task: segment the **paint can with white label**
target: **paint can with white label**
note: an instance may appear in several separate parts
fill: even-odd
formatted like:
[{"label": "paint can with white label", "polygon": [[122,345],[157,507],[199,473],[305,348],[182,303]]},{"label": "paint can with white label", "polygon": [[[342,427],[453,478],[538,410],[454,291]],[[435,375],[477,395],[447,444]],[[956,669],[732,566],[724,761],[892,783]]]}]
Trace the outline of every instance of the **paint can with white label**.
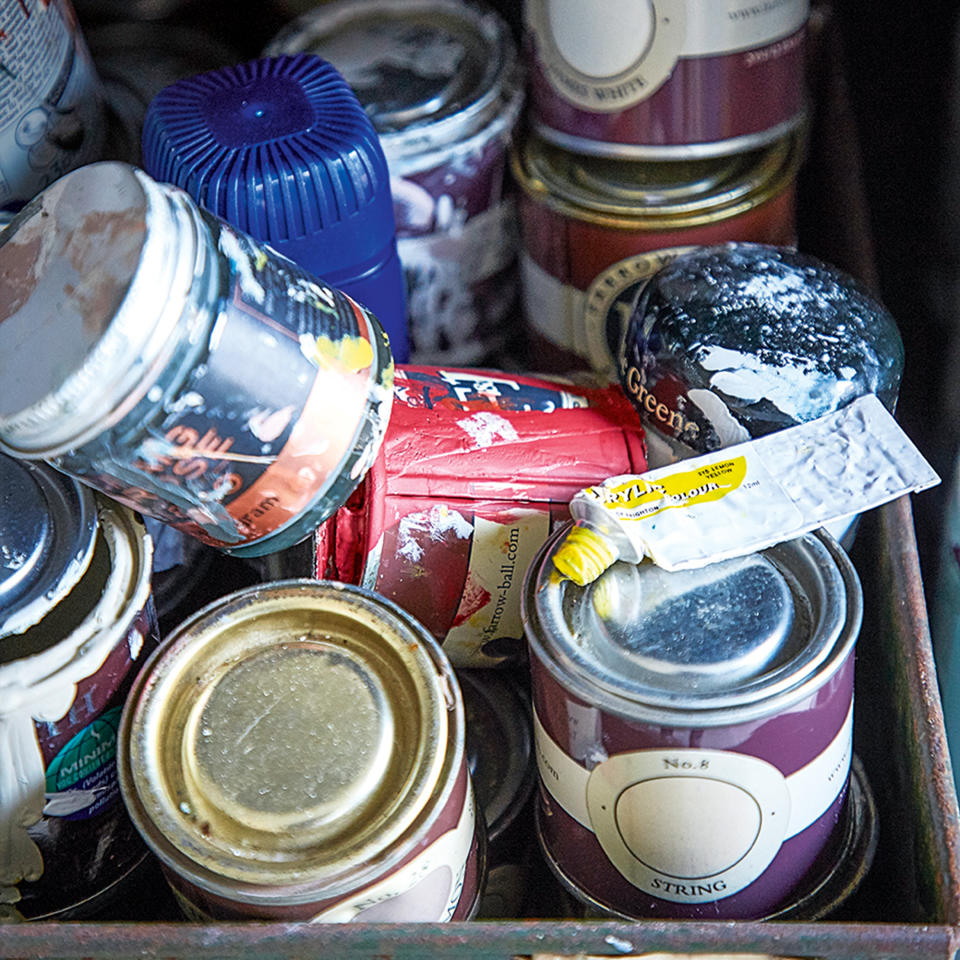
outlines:
[{"label": "paint can with white label", "polygon": [[375,457],[389,415],[393,362],[384,332],[374,316],[348,296],[198,206],[187,193],[122,162],[100,162],[70,172],[29,203],[0,235],[0,264],[5,280],[0,297],[0,450],[24,459],[43,459],[136,510],[213,546],[240,555],[262,555],[304,539],[345,501]]},{"label": "paint can with white label", "polygon": [[150,591],[151,541],[137,516],[44,464],[33,464],[0,455],[0,558],[0,866],[0,920],[77,919],[92,915],[117,893],[148,854],[121,803],[116,760],[119,719],[124,700],[140,664],[157,641],[156,617]]},{"label": "paint can with white label", "polygon": [[852,752],[854,648],[862,617],[861,584],[847,556],[828,533],[811,534],[748,556],[671,574],[650,563],[616,563],[594,583],[584,588],[560,577],[550,558],[567,532],[564,528],[548,541],[530,566],[523,594],[523,612],[530,653],[536,748],[540,775],[539,816],[541,845],[566,880],[603,908],[626,916],[756,920],[776,912],[802,889],[805,879],[843,840]]},{"label": "paint can with white label", "polygon": [[530,69],[531,122],[537,131],[562,147],[581,153],[652,160],[729,155],[768,143],[797,126],[805,111],[804,51],[810,0],[753,3],[731,0],[526,0],[524,38]]},{"label": "paint can with white label", "polygon": [[246,588],[214,601],[168,635],[139,675],[121,719],[119,762],[121,791],[134,822],[157,857],[184,913],[194,919],[336,922],[441,921],[469,919],[476,911],[485,865],[485,828],[477,809],[466,759],[464,705],[453,669],[437,644],[413,618],[371,591],[330,581],[286,580]]}]

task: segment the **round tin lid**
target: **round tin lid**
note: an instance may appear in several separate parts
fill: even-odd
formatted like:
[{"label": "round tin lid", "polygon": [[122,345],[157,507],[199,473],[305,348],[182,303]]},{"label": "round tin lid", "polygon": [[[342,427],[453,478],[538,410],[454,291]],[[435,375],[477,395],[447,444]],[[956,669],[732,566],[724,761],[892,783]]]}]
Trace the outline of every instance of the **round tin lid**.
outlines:
[{"label": "round tin lid", "polygon": [[667,572],[647,560],[638,564],[618,562],[585,588],[561,577],[551,560],[570,526],[554,535],[531,565],[523,595],[528,640],[539,658],[590,703],[603,703],[615,712],[651,712],[659,720],[686,724],[674,715],[687,715],[687,725],[712,725],[767,712],[772,698],[799,696],[807,681],[821,682],[842,660],[837,651],[853,644],[860,621],[860,587],[852,566],[835,543],[828,545],[828,535],[809,535],[754,554],[683,571]]},{"label": "round tin lid", "polygon": [[[669,421],[679,425],[677,438],[695,453],[709,451],[834,412],[861,395],[874,392],[889,410],[894,410],[904,365],[904,349],[896,323],[888,311],[852,276],[812,256],[787,248],[751,243],[730,243],[695,249],[679,255],[656,272],[643,287],[625,332],[620,370],[623,387],[646,419],[638,393],[639,385],[678,415]],[[663,431],[666,421],[659,423],[647,422]]]},{"label": "round tin lid", "polygon": [[488,838],[493,843],[520,811],[535,785],[536,771],[533,754],[530,709],[518,685],[500,672],[486,669],[464,669],[457,672],[466,712],[466,737],[468,766],[479,803],[485,814]]},{"label": "round tin lid", "polygon": [[457,142],[479,129],[499,106],[506,83],[513,83],[516,54],[509,26],[494,9],[481,3],[458,0],[341,0],[314,8],[287,25],[266,48],[265,54],[313,52],[337,66],[364,106],[381,138],[388,158]]},{"label": "round tin lid", "polygon": [[757,206],[783,190],[793,180],[801,157],[801,137],[795,133],[761,149],[718,158],[647,162],[582,155],[559,148],[530,133],[512,155],[514,174],[530,196],[570,217],[627,229],[675,229],[726,219]]},{"label": "round tin lid", "polygon": [[368,590],[329,582],[280,581],[244,589],[209,605],[178,626],[140,675],[122,720],[121,783],[135,823],[160,857],[204,887],[220,892],[263,884],[288,901],[337,894],[347,878],[400,858],[447,795],[463,759],[463,707],[452,672],[436,644],[410,616]]},{"label": "round tin lid", "polygon": [[37,623],[76,585],[89,565],[97,537],[98,521],[96,505],[92,491],[71,478],[43,464],[19,460],[0,454],[0,558],[0,637],[18,634]]},{"label": "round tin lid", "polygon": [[172,349],[169,334],[179,320],[196,264],[196,239],[190,231],[178,230],[177,211],[158,185],[136,168],[122,162],[98,162],[70,171],[29,202],[0,235],[0,266],[5,280],[0,290],[0,448],[19,455],[50,458],[82,443],[119,419],[150,389],[165,352]]},{"label": "round tin lid", "polygon": [[199,204],[257,239],[263,239],[316,274],[331,277],[351,267],[361,273],[394,242],[394,213],[386,161],[378,136],[358,99],[337,70],[318,56],[307,53],[254,60],[185,78],[161,90],[149,105],[142,130],[144,166],[149,175],[187,190]]}]

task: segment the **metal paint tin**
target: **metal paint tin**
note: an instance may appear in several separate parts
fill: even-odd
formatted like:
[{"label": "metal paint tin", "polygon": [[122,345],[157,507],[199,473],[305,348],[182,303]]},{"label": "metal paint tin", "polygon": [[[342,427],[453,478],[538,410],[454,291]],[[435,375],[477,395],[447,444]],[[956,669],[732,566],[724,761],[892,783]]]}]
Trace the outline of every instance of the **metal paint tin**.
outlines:
[{"label": "metal paint tin", "polygon": [[479,670],[459,670],[457,674],[465,704],[468,765],[480,807],[485,815],[488,839],[486,880],[477,916],[481,919],[520,917],[525,898],[528,853],[531,840],[530,824],[533,813],[532,798],[537,776],[533,750],[531,714],[528,692],[505,671]]},{"label": "metal paint tin", "polygon": [[[854,753],[851,765],[849,791],[836,844],[832,844],[811,868],[790,900],[760,919],[767,921],[813,921],[837,917],[855,894],[872,866],[878,839],[879,825],[875,800],[862,763]],[[634,918],[602,906],[579,889],[566,877],[543,847],[541,839],[541,850],[554,879],[559,882],[565,915],[586,918],[606,918],[630,920]],[[535,816],[538,839],[542,838],[539,809]]]},{"label": "metal paint tin", "polygon": [[304,557],[300,549],[265,559],[271,576],[307,575],[361,583],[398,604],[425,625],[457,667],[496,666],[523,655],[520,601],[524,571],[555,525],[569,520],[568,502],[576,491],[618,470],[636,472],[645,468],[645,446],[640,421],[618,386],[588,388],[564,381],[489,370],[398,365],[392,413],[380,453],[347,504],[317,529],[313,551]]},{"label": "metal paint tin", "polygon": [[0,5],[0,34],[3,38],[3,66],[0,82],[0,208],[16,209],[53,181],[70,170],[100,158],[106,131],[102,91],[70,0],[4,0]]},{"label": "metal paint tin", "polygon": [[724,158],[662,162],[647,162],[576,155],[529,135],[512,154],[513,173],[520,186],[522,300],[530,347],[541,369],[562,370],[590,367],[616,379],[622,337],[639,289],[668,259],[691,247],[739,239],[787,246],[795,242],[796,175],[803,152],[803,136],[798,133],[754,151]]},{"label": "metal paint tin", "polygon": [[122,805],[116,770],[117,730],[121,708],[139,661],[156,643],[156,618],[150,594],[151,542],[136,515],[45,466],[0,457],[3,520],[0,544],[4,619],[0,627],[0,819],[0,919],[72,919],[90,915],[147,854]]},{"label": "metal paint tin", "polygon": [[569,880],[604,907],[631,916],[757,919],[775,911],[800,889],[803,878],[840,835],[852,752],[854,648],[862,617],[862,589],[852,564],[833,538],[820,531],[755,554],[680,573],[667,573],[651,564],[616,563],[591,587],[581,588],[557,575],[550,559],[567,528],[549,540],[527,571],[523,611],[530,651],[543,846]]},{"label": "metal paint tin", "polygon": [[267,46],[265,55],[309,51],[329,61],[342,73],[366,109],[381,139],[391,177],[399,255],[406,279],[411,358],[416,363],[465,365],[487,361],[505,345],[512,332],[508,322],[518,294],[516,212],[507,169],[507,145],[520,114],[524,92],[511,31],[501,16],[487,4],[455,0],[339,0],[312,9],[286,26]]},{"label": "metal paint tin", "polygon": [[347,498],[378,450],[392,398],[392,358],[377,319],[345,295],[309,276],[295,265],[201,209],[183,192],[122,163],[97,163],[67,174],[30,204],[1,235],[0,261],[6,280],[0,310],[0,448],[19,457],[42,458],[126,504],[221,549],[251,556],[272,551],[305,537]]},{"label": "metal paint tin", "polygon": [[441,921],[471,917],[483,879],[483,822],[477,818],[466,760],[463,701],[449,661],[418,623],[394,605],[366,590],[331,582],[292,580],[254,586],[213,602],[172,632],[140,674],[121,720],[120,784],[133,820],[162,863],[169,883],[188,915],[197,918],[335,921]]},{"label": "metal paint tin", "polygon": [[801,122],[805,109],[804,47],[810,0],[780,0],[774,3],[754,4],[730,0],[525,0],[525,45],[530,67],[531,123],[546,138],[575,152],[655,160],[729,155],[754,148],[784,135]]}]

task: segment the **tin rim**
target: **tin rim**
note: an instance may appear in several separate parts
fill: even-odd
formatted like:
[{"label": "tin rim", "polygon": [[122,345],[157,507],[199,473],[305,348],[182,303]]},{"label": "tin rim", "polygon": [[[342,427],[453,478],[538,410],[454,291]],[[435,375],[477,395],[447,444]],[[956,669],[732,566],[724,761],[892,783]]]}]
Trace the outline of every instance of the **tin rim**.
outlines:
[{"label": "tin rim", "polygon": [[[99,541],[110,557],[105,584],[97,588],[94,606],[77,626],[59,641],[25,657],[0,664],[0,717],[25,709],[36,709],[39,703],[60,702],[69,695],[61,714],[69,708],[76,683],[96,672],[109,652],[121,641],[137,612],[145,608],[150,598],[151,582],[152,544],[141,520],[131,510],[95,493],[100,526]],[[32,630],[43,630],[43,621],[20,636],[28,643]]]},{"label": "tin rim", "polygon": [[[176,627],[144,665],[131,691],[121,719],[118,746],[119,783],[131,817],[146,842],[165,866],[201,889],[236,902],[288,905],[323,900],[358,890],[386,874],[412,852],[444,808],[464,761],[464,706],[452,669],[433,638],[411,617],[393,603],[364,588],[332,581],[294,579],[247,587],[212,602]],[[343,824],[333,814],[323,823],[324,810],[273,814],[247,807],[250,823],[239,823],[240,809],[214,810],[190,743],[217,683],[235,667],[246,667],[279,645],[270,631],[283,624],[284,610],[304,619],[298,629],[312,617],[342,618],[319,642],[330,644],[336,630],[350,631],[349,646],[377,659],[378,680],[406,681],[410,687],[406,732],[414,731],[404,768],[387,783],[377,781],[376,790],[393,790],[388,800],[346,810]],[[311,639],[304,635],[284,643],[298,655]],[[241,635],[243,626],[251,630],[247,643]],[[389,632],[391,636],[375,638],[377,631]],[[394,709],[393,720],[405,723]],[[402,728],[392,735],[402,740]]]},{"label": "tin rim", "polygon": [[[812,870],[789,901],[764,916],[757,918],[758,922],[800,921],[808,922],[826,919],[856,893],[872,866],[878,842],[879,826],[876,802],[862,763],[855,753],[852,758],[847,801],[844,806],[842,827],[843,835],[837,842],[836,855],[820,871]],[[580,888],[561,868],[546,846],[542,829],[540,803],[535,809],[535,833],[542,856],[564,893],[583,909],[585,917],[606,918],[634,922],[639,918],[621,912],[602,903]]]},{"label": "tin rim", "polygon": [[322,38],[355,22],[397,15],[406,18],[419,15],[428,18],[445,17],[465,33],[469,31],[487,50],[479,59],[486,65],[483,75],[475,85],[474,94],[454,112],[447,108],[387,125],[375,115],[371,116],[389,162],[394,164],[401,159],[449,145],[457,145],[477,132],[495,116],[504,101],[517,103],[520,86],[516,49],[507,23],[494,9],[458,0],[379,0],[361,3],[344,0],[337,3],[312,8],[294,19],[263,49],[263,56],[312,52],[324,56]]},{"label": "tin rim", "polygon": [[[0,624],[0,642],[9,635],[21,633],[37,623],[67,595],[87,571],[98,539],[98,522],[96,502],[91,489],[45,465],[3,457],[10,469],[23,471],[23,476],[34,481],[38,500],[32,501],[36,507],[42,498],[47,522],[43,525],[46,534],[43,538],[39,555],[33,549],[24,559],[20,556],[26,544],[13,544],[14,535],[8,528],[2,535],[4,555],[10,554],[7,567],[13,571],[3,582],[3,618]],[[23,581],[32,571],[40,576],[30,582]],[[10,599],[11,590],[20,591],[20,595]],[[21,501],[20,508],[28,506]]]},{"label": "tin rim", "polygon": [[[521,614],[530,651],[563,689],[603,710],[634,721],[682,727],[715,727],[747,722],[780,713],[824,686],[841,668],[852,653],[862,621],[862,589],[853,564],[835,539],[823,529],[760,551],[796,591],[803,585],[798,574],[806,574],[808,583],[827,593],[816,600],[825,610],[811,610],[813,635],[801,648],[798,656],[788,659],[777,669],[712,696],[685,699],[668,690],[631,693],[625,686],[613,684],[591,674],[570,655],[542,621],[538,599],[552,568],[550,558],[569,530],[569,523],[555,531],[539,550],[527,570],[521,597]],[[823,572],[817,564],[826,558],[832,566]]]},{"label": "tin rim", "polygon": [[[796,177],[805,149],[805,124],[761,149],[726,157],[642,163],[635,160],[574,154],[531,134],[511,149],[510,164],[515,179],[531,200],[567,218],[617,230],[642,231],[662,231],[692,228],[737,217],[767,202],[787,189]],[[642,177],[652,178],[647,186],[643,184]]]}]

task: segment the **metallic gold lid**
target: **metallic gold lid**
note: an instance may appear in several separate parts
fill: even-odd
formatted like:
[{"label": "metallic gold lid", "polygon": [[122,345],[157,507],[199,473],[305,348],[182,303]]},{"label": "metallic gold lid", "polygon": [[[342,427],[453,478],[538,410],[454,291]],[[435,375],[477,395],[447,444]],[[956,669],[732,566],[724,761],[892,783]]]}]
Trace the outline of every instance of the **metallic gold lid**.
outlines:
[{"label": "metallic gold lid", "polygon": [[[211,604],[176,629],[140,677],[127,706],[121,732],[121,782],[133,819],[161,859],[202,887],[240,899],[268,895],[295,903],[356,888],[367,874],[375,876],[402,854],[447,794],[463,757],[463,707],[447,661],[416,621],[368,590],[327,582],[300,580],[252,586]],[[270,887],[273,893],[257,894],[250,885]]]},{"label": "metallic gold lid", "polygon": [[628,159],[591,156],[570,152],[531,134],[512,152],[513,174],[529,196],[564,215],[617,229],[662,230],[696,226],[733,217],[765,202],[783,190],[794,178],[802,156],[803,132],[795,132],[766,147],[719,158],[651,162]]}]

